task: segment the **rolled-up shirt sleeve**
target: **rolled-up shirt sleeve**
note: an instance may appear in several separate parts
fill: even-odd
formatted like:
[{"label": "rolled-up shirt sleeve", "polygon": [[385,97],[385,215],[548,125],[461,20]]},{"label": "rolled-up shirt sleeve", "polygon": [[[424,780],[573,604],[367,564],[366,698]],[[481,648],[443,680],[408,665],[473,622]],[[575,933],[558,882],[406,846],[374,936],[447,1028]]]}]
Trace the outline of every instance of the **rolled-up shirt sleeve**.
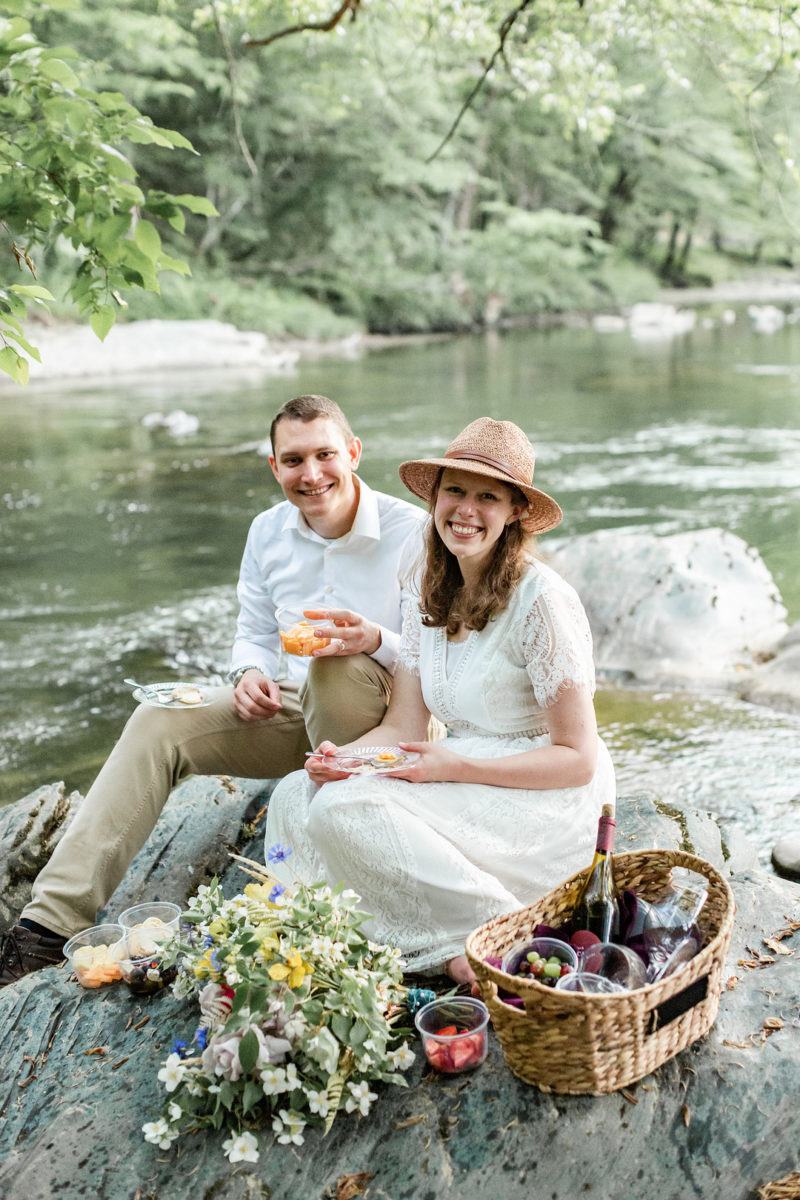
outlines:
[{"label": "rolled-up shirt sleeve", "polygon": [[237,590],[239,611],[231,659],[231,673],[235,672],[239,667],[247,665],[258,666],[269,676],[274,678],[277,672],[279,657],[278,627],[275,615],[275,603],[259,562],[257,551],[257,528],[254,522],[249,532],[241,564]]}]

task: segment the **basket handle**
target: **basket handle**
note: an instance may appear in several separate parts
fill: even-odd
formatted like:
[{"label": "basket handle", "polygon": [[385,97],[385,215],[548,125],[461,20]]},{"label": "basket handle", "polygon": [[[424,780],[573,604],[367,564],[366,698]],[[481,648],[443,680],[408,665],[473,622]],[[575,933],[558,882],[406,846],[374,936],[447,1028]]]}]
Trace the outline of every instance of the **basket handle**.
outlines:
[{"label": "basket handle", "polygon": [[667,1024],[681,1016],[694,1006],[702,1002],[707,996],[710,976],[707,974],[702,976],[677,993],[665,1000],[650,1011],[646,1034],[649,1036]]}]

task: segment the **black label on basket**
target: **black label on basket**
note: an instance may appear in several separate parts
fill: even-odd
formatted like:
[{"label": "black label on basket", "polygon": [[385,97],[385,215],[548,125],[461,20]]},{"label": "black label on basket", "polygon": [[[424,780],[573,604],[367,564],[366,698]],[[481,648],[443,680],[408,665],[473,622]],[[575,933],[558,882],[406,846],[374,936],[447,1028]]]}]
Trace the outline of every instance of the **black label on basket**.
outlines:
[{"label": "black label on basket", "polygon": [[668,1023],[679,1017],[706,998],[708,991],[709,978],[707,974],[662,1003],[651,1011],[647,1033],[651,1034]]}]

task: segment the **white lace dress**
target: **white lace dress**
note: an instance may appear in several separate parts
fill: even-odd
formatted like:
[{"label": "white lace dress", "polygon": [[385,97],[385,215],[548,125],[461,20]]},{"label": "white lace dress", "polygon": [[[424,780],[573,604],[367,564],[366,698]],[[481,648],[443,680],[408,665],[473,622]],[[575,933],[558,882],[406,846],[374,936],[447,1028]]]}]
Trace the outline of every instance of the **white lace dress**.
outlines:
[{"label": "white lace dress", "polygon": [[[464,783],[411,783],[403,780],[358,776],[316,787],[303,770],[285,777],[273,792],[267,815],[266,846],[279,842],[293,849],[290,859],[274,868],[283,880],[343,882],[362,896],[362,908],[373,916],[364,926],[374,940],[399,946],[410,970],[431,970],[464,951],[465,936],[489,918],[526,906],[591,860],[601,806],[615,797],[614,771],[605,745],[600,740],[595,778],[585,786],[546,790],[531,790]],[[448,727],[448,750],[471,757],[498,757],[549,744],[546,711],[564,686],[594,690],[591,636],[584,610],[574,590],[545,564],[533,562],[507,608],[479,632],[471,631],[449,673],[445,630],[426,628],[413,607],[405,616],[398,668],[420,676],[425,705]]]}]

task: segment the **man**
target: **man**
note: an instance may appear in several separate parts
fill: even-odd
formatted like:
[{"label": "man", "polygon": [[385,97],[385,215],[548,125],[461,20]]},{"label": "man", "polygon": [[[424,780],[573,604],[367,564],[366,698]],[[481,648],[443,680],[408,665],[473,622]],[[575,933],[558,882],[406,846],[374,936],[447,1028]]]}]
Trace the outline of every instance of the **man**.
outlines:
[{"label": "man", "polygon": [[[239,612],[228,687],[222,688],[210,706],[177,712],[148,706],[138,707],[49,861],[37,878],[19,925],[0,939],[0,987],[40,968],[60,962],[65,939],[93,923],[152,830],[173,787],[190,774],[229,774],[252,778],[272,778],[302,767],[305,753],[326,738],[338,743],[350,742],[380,722],[388,702],[404,604],[411,601],[397,579],[403,563],[409,564],[420,545],[421,508],[372,490],[356,474],[362,449],[339,406],[322,395],[290,399],[272,420],[270,466],[287,499],[254,518],[247,540],[238,581]],[[327,614],[318,627],[334,623],[336,636],[310,659],[280,654],[276,609],[289,603]]]}]

